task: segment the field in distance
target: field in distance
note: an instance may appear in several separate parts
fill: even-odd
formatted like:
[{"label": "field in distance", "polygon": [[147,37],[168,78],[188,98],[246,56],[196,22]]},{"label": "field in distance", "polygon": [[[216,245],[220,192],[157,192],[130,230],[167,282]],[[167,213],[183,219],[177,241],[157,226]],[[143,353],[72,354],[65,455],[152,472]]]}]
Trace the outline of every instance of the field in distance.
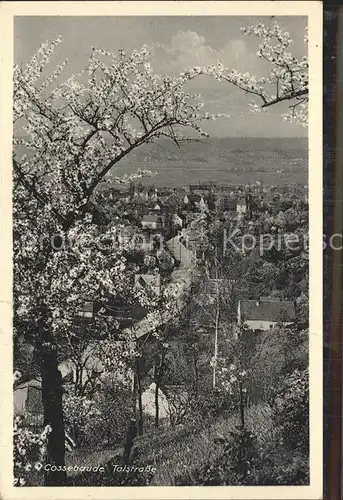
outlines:
[{"label": "field in distance", "polygon": [[267,185],[306,184],[308,175],[308,153],[307,140],[302,138],[225,138],[221,139],[201,139],[200,142],[190,141],[182,143],[180,149],[170,141],[161,141],[157,143],[142,146],[120,162],[111,174],[117,176],[135,172],[138,168],[152,171],[157,174],[152,178],[143,179],[142,183],[169,186],[182,186],[190,183],[209,182],[235,184],[244,184],[256,181],[260,181]]}]

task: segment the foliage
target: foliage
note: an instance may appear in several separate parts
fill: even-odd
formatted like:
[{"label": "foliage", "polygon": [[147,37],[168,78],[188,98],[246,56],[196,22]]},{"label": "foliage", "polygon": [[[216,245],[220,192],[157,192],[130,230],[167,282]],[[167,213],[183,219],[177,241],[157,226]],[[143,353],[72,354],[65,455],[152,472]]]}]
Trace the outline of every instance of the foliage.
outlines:
[{"label": "foliage", "polygon": [[273,408],[275,423],[280,429],[286,446],[293,450],[299,450],[307,454],[309,443],[309,376],[308,369],[302,371],[296,370],[287,377],[277,394],[275,398]]},{"label": "foliage", "polygon": [[95,401],[86,397],[68,393],[64,395],[63,402],[63,407],[66,426],[78,444],[85,440],[88,435],[92,435],[94,429],[94,425],[97,419],[101,418],[101,413]]},{"label": "foliage", "polygon": [[250,368],[251,366],[249,384],[250,400],[255,403],[259,401],[269,404],[273,404],[273,401],[284,381],[285,377],[295,369],[304,370],[308,364],[308,332],[304,331],[300,331],[296,328],[287,328],[280,326],[276,328],[259,334],[259,340],[256,344],[254,353],[251,359]]},{"label": "foliage", "polygon": [[[177,142],[177,132],[173,126],[191,128],[203,134],[198,124],[204,116],[196,96],[183,91],[182,86],[194,76],[185,73],[173,79],[154,74],[148,61],[149,53],[145,47],[128,55],[121,50],[116,54],[93,48],[87,69],[59,84],[66,61],[59,66],[49,78],[42,78],[53,53],[61,42],[59,38],[51,43],[45,42],[25,67],[15,66],[13,95],[14,141],[13,169],[14,173],[14,288],[15,306],[14,327],[35,338],[37,310],[42,303],[48,307],[52,317],[47,319],[55,336],[72,328],[75,314],[81,306],[83,298],[92,295],[95,300],[105,301],[108,295],[116,295],[120,289],[128,289],[125,262],[119,253],[104,255],[89,213],[90,202],[97,186],[116,164],[134,149],[145,143],[156,140],[164,134]],[[50,238],[58,234],[63,251],[52,251]],[[120,181],[128,182],[141,173]],[[22,279],[28,272],[31,279]]]},{"label": "foliage", "polygon": [[210,485],[214,486],[223,485],[304,485],[309,484],[309,467],[308,454],[297,450],[291,449],[280,439],[281,431],[275,427],[272,435],[264,436],[262,427],[257,429],[263,436],[263,443],[259,436],[249,429],[254,420],[250,420],[249,427],[243,429],[235,427],[217,440],[221,448],[215,452],[206,463],[195,466],[178,474],[175,479],[175,485]]},{"label": "foliage", "polygon": [[[85,300],[91,300],[102,305],[91,326],[95,337],[112,335],[119,327],[106,312],[112,299],[125,292],[130,295],[133,270],[128,269],[122,249],[104,249],[103,240],[111,240],[114,231],[107,227],[106,235],[98,235],[99,213],[93,221],[94,212],[93,196],[98,186],[117,163],[140,146],[166,136],[178,144],[181,129],[191,129],[205,136],[198,122],[214,117],[201,111],[202,105],[197,96],[184,91],[183,86],[196,75],[186,73],[174,78],[163,77],[154,73],[149,63],[149,53],[146,47],[127,55],[120,49],[116,54],[93,48],[87,68],[60,84],[66,60],[48,78],[44,76],[53,54],[61,41],[60,37],[51,43],[45,42],[25,66],[15,65],[13,77],[13,112],[14,132],[13,169],[14,311],[14,334],[23,336],[44,356],[51,352],[60,354],[66,348],[66,356],[75,349],[80,334],[76,320]],[[148,172],[140,171],[116,180],[125,183],[138,179]],[[57,417],[50,440],[63,430],[61,416]],[[54,397],[48,398],[43,407],[54,405]],[[80,364],[80,351],[74,358]],[[58,449],[63,455],[63,446],[48,449]]]},{"label": "foliage", "polygon": [[238,403],[240,394],[240,390],[243,394],[247,394],[247,371],[233,363],[229,364],[227,358],[219,358],[218,363],[219,367],[218,374],[220,382],[221,390],[225,392],[229,396],[233,406]]},{"label": "foliage", "polygon": [[129,387],[119,381],[114,384],[109,381],[104,381],[98,393],[96,394],[95,399],[99,414],[93,422],[92,431],[88,433],[85,440],[88,446],[102,447],[105,445],[111,446],[122,445],[125,439],[127,430],[127,423],[132,416],[133,412],[132,394]]},{"label": "foliage", "polygon": [[14,486],[26,486],[35,485],[34,479],[45,464],[46,454],[47,439],[51,429],[50,425],[45,426],[43,430],[39,430],[30,424],[30,417],[28,415],[24,417],[17,416],[14,420],[13,434],[14,452]]},{"label": "foliage", "polygon": [[22,373],[28,374],[37,375],[38,371],[38,367],[33,355],[33,348],[31,344],[26,341],[23,336],[14,333],[13,340],[13,355],[15,367],[20,373],[19,379]]},{"label": "foliage", "polygon": [[[299,332],[281,329],[273,334],[273,339],[281,339],[283,355],[279,355],[280,347],[277,340],[275,354],[271,359],[275,372],[270,378],[272,385],[266,399],[271,406],[267,413],[260,414],[262,410],[255,404],[249,409],[246,400],[242,400],[242,384],[247,385],[253,393],[266,379],[266,374],[268,370],[265,366],[266,357],[271,356],[270,349],[268,355],[260,348],[266,348],[271,336],[269,332],[257,345],[261,353],[252,359],[251,370],[242,377],[234,364],[226,366],[229,361],[225,358],[220,360],[220,368],[219,373],[222,387],[232,400],[231,410],[237,411],[239,402],[240,410],[244,409],[244,417],[239,427],[225,431],[220,439],[222,450],[210,458],[207,463],[197,467],[190,473],[183,473],[176,478],[177,484],[230,485],[284,485],[309,484],[309,461],[308,456],[309,434],[309,391],[308,368],[290,370],[296,366],[307,367],[307,348],[302,353],[300,359],[297,359],[297,350],[307,338],[305,334],[298,340]],[[271,419],[272,425],[270,429],[263,429],[266,418]],[[263,392],[259,395],[255,394],[255,400],[263,400]],[[252,416],[248,413],[254,409]]]},{"label": "foliage", "polygon": [[249,478],[256,465],[258,455],[256,449],[256,437],[250,431],[236,427],[230,434],[228,438],[224,439],[224,450],[222,455],[213,462],[205,465],[202,469],[199,470],[195,479],[195,484],[202,485],[245,485],[250,484]]}]

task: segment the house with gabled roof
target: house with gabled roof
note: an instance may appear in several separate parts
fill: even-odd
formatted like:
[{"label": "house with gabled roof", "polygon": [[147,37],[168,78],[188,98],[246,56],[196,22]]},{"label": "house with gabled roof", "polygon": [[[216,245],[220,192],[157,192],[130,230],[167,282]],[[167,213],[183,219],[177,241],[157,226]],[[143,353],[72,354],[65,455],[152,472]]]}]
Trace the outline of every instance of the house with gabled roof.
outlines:
[{"label": "house with gabled roof", "polygon": [[152,210],[157,213],[161,211],[161,205],[157,203],[153,206]]},{"label": "house with gabled roof", "polygon": [[35,415],[38,414],[43,414],[43,408],[41,388],[41,379],[38,375],[37,378],[32,378],[28,380],[21,381],[14,386],[13,409],[15,415],[21,415],[29,412]]},{"label": "house with gabled roof", "polygon": [[236,212],[239,214],[243,214],[247,212],[247,202],[245,197],[241,197],[237,199],[236,206]]},{"label": "house with gabled roof", "polygon": [[282,301],[278,298],[274,297],[261,297],[257,300],[240,300],[238,304],[237,321],[239,325],[245,325],[250,329],[254,331],[266,331],[280,324],[287,326],[293,324],[296,318],[295,304],[291,301]]},{"label": "house with gabled roof", "polygon": [[195,207],[200,201],[202,197],[198,194],[190,193],[192,194],[187,194],[184,196],[183,203],[189,207]]},{"label": "house with gabled roof", "polygon": [[167,188],[163,188],[163,187],[159,189],[158,188],[157,195],[158,200],[165,200],[171,195],[173,191]]},{"label": "house with gabled roof", "polygon": [[156,215],[144,215],[141,222],[143,228],[150,229],[157,229],[159,221],[159,217]]},{"label": "house with gabled roof", "polygon": [[231,198],[225,198],[223,201],[223,212],[232,213],[236,212],[236,208],[237,204],[235,199]]},{"label": "house with gabled roof", "polygon": [[129,202],[130,200],[130,194],[127,192],[122,192],[118,191],[114,196],[115,201],[122,200],[126,202]]},{"label": "house with gabled roof", "polygon": [[84,301],[83,305],[78,313],[79,316],[86,319],[92,319],[94,315],[94,302],[91,300],[89,299]]},{"label": "house with gabled roof", "polygon": [[182,228],[183,226],[183,221],[182,216],[181,218],[178,214],[174,214],[172,218],[172,221],[174,225],[179,227]]},{"label": "house with gabled roof", "polygon": [[199,202],[198,206],[201,212],[208,212],[208,205],[207,200],[206,202],[203,196],[202,196]]}]

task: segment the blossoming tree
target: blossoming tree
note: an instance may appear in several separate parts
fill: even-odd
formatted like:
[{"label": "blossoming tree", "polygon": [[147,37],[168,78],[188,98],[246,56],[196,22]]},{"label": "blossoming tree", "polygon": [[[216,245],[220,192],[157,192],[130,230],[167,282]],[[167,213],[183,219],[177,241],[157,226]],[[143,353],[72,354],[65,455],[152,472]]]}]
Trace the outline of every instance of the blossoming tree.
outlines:
[{"label": "blossoming tree", "polygon": [[[292,121],[306,127],[308,118],[309,82],[308,68],[309,68],[307,53],[300,58],[295,57],[291,51],[292,40],[290,34],[276,22],[272,25],[268,26],[261,23],[241,29],[244,34],[257,37],[260,41],[257,57],[261,59],[269,69],[269,74],[259,78],[247,72],[243,73],[231,68],[227,68],[220,62],[217,67],[213,67],[208,71],[219,80],[225,81],[253,96],[255,100],[250,103],[253,112],[260,112],[283,102],[289,102],[289,111],[283,115],[284,121]],[[304,46],[308,45],[308,32],[307,27],[304,34]]]},{"label": "blossoming tree", "polygon": [[[14,132],[13,146],[14,274],[14,335],[21,336],[34,345],[39,354],[45,424],[51,427],[47,448],[49,464],[64,465],[64,433],[62,399],[62,380],[58,365],[62,339],[74,329],[76,316],[86,298],[106,304],[128,285],[127,267],[120,249],[106,254],[97,241],[96,228],[92,221],[90,205],[98,186],[121,160],[141,145],[165,136],[178,143],[182,138],[182,129],[192,129],[203,135],[199,122],[210,115],[202,112],[198,97],[183,90],[184,84],[196,75],[186,72],[175,78],[164,77],[154,73],[148,61],[150,55],[145,47],[128,55],[121,51],[113,53],[92,49],[87,69],[61,83],[61,76],[67,62],[62,62],[48,78],[42,78],[52,55],[60,42],[60,38],[50,43],[44,43],[26,66],[15,65],[13,77],[13,110]],[[110,333],[114,322],[105,315],[98,314],[93,327]],[[46,484],[59,485],[65,481],[65,472],[50,472]],[[127,177],[126,181],[141,176],[139,172]]]}]

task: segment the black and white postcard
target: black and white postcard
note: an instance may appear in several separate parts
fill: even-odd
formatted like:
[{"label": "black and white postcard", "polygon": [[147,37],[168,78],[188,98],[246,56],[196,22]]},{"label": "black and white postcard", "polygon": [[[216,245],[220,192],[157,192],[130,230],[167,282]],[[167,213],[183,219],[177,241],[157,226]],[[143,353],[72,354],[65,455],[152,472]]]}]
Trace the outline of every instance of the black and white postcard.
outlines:
[{"label": "black and white postcard", "polygon": [[340,245],[337,235],[322,235],[322,6],[320,2],[141,2],[4,2],[1,7],[2,66],[1,273],[2,395],[2,461],[0,491],[2,499],[163,498],[314,499],[322,496],[322,247]]}]

